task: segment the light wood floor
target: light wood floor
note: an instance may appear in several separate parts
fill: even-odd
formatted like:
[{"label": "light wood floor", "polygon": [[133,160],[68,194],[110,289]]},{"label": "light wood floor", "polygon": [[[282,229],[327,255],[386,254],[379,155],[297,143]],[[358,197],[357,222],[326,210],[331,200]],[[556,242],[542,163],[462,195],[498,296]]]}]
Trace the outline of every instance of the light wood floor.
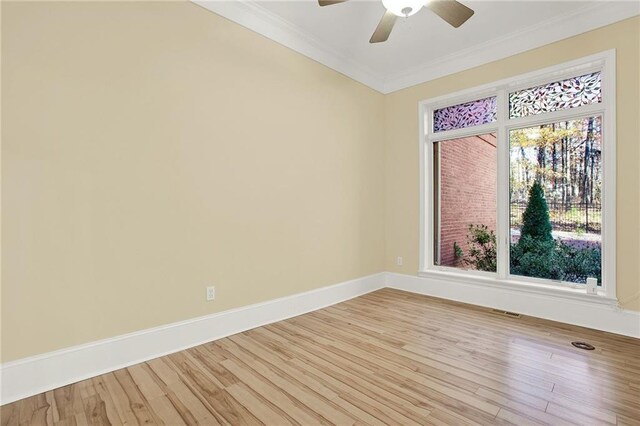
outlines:
[{"label": "light wood floor", "polygon": [[[640,425],[640,340],[527,317],[517,319],[501,316],[487,309],[386,289],[325,309],[260,328],[2,406],[2,425],[27,424],[231,424],[304,425],[327,424],[349,425],[376,424],[408,425],[413,424],[517,424],[599,424]],[[569,344],[576,339],[596,345],[596,351],[577,350]]]}]

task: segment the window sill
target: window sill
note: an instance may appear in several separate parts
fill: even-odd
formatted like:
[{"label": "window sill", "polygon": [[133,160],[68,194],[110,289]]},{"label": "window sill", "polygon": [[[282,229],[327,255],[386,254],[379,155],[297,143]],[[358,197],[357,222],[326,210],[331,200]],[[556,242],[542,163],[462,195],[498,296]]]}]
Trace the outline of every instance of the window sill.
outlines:
[{"label": "window sill", "polygon": [[455,282],[461,284],[476,286],[490,286],[496,288],[523,293],[529,293],[558,298],[567,299],[603,305],[617,306],[618,302],[616,298],[607,297],[602,289],[599,289],[598,295],[589,295],[582,289],[550,284],[536,283],[514,280],[497,278],[449,271],[433,270],[417,272],[419,277]]}]

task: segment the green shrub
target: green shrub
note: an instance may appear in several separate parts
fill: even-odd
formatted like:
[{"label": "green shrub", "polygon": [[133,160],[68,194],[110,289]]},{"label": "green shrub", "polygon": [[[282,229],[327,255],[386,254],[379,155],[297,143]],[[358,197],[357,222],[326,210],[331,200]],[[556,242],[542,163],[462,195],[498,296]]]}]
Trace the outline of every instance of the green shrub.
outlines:
[{"label": "green shrub", "polygon": [[511,245],[510,259],[511,261],[511,274],[558,280],[561,279],[562,273],[555,241],[553,239],[549,240],[543,240],[534,238],[529,235],[520,236],[518,243]]},{"label": "green shrub", "polygon": [[518,243],[511,245],[511,274],[579,283],[584,283],[588,277],[595,277],[601,283],[601,250],[596,248],[573,248],[560,240],[542,241],[533,239],[529,235],[520,239]]},{"label": "green shrub", "polygon": [[453,247],[454,253],[454,257],[456,260],[459,259],[463,258],[464,254],[463,250],[462,249],[458,244],[457,242],[454,242]]},{"label": "green shrub", "polygon": [[464,260],[467,265],[471,265],[477,270],[493,272],[497,271],[497,256],[496,237],[494,231],[490,230],[486,225],[475,225],[471,224],[469,228],[468,240],[469,252],[468,256]]},{"label": "green shrub", "polygon": [[556,250],[558,253],[558,260],[561,264],[562,274],[562,280],[572,282],[577,282],[584,283],[588,277],[592,277],[597,278],[598,282],[601,283],[601,250],[598,248],[574,248],[566,244],[559,240],[556,241]]}]

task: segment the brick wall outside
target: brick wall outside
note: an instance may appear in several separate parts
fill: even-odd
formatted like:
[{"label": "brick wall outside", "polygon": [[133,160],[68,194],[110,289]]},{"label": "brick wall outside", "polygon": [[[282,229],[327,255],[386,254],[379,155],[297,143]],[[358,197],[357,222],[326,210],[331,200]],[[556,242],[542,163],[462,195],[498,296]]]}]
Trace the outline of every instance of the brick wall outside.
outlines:
[{"label": "brick wall outside", "polygon": [[496,200],[497,164],[496,153],[496,134],[487,134],[447,141],[439,143],[440,155],[440,218],[441,228],[440,251],[440,265],[447,266],[456,266],[453,246],[455,241],[467,253],[467,237],[469,224],[483,224],[495,231],[497,215]]}]

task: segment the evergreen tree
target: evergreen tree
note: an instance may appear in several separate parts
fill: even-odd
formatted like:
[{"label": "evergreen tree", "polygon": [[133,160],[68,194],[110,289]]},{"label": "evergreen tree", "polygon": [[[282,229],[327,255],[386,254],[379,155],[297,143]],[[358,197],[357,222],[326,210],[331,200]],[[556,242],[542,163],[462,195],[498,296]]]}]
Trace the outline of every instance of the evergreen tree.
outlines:
[{"label": "evergreen tree", "polygon": [[559,240],[554,240],[552,236],[552,229],[547,206],[542,187],[538,181],[530,187],[527,206],[523,215],[523,223],[520,237],[517,243],[511,244],[510,257],[510,274],[583,283],[587,277],[595,277],[601,281],[601,258],[600,249],[588,248],[575,248],[568,245]]},{"label": "evergreen tree", "polygon": [[521,228],[521,238],[528,236],[535,240],[542,242],[553,241],[552,232],[552,228],[549,216],[548,206],[544,197],[543,187],[537,181],[530,187],[527,206],[523,215],[523,224]]}]

